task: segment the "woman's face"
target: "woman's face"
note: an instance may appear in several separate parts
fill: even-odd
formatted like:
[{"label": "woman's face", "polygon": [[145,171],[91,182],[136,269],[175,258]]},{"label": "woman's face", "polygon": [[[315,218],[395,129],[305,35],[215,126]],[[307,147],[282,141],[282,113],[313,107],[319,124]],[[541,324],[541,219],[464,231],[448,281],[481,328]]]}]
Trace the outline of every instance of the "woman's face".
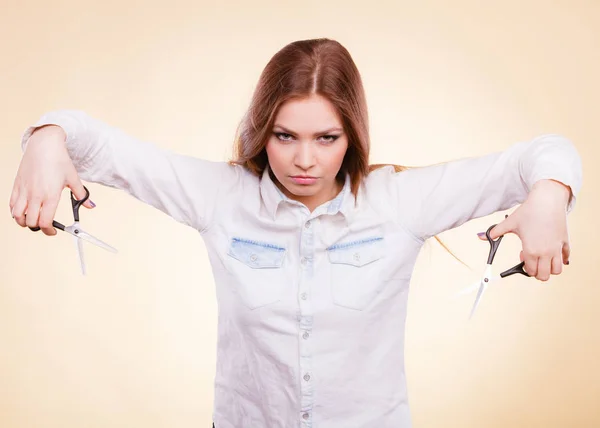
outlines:
[{"label": "woman's face", "polygon": [[322,96],[312,95],[307,98],[291,100],[282,105],[275,119],[273,133],[269,139],[266,148],[270,168],[279,182],[278,187],[290,198],[301,202],[311,210],[335,197],[342,187],[336,180],[336,176],[342,164],[348,145],[348,141],[338,114],[332,104]]}]

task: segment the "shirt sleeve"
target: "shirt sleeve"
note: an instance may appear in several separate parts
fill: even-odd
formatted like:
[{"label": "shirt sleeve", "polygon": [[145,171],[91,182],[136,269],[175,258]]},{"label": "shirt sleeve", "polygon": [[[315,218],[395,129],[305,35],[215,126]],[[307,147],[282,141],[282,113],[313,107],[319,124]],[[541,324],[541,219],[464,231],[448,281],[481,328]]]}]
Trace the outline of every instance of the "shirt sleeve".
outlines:
[{"label": "shirt sleeve", "polygon": [[21,149],[25,150],[28,139],[35,129],[44,125],[59,125],[67,135],[66,143],[68,152],[81,179],[90,182],[97,183],[125,191],[139,200],[160,210],[180,222],[203,232],[209,227],[213,219],[220,189],[227,185],[228,190],[237,186],[241,176],[240,168],[225,162],[210,161],[183,155],[161,148],[152,143],[141,141],[116,128],[88,115],[84,111],[70,110],[59,110],[46,113],[34,124],[26,129],[21,139]]},{"label": "shirt sleeve", "polygon": [[525,201],[535,182],[544,179],[553,179],[570,187],[571,194],[566,210],[568,215],[573,209],[582,184],[582,164],[580,156],[572,142],[563,136],[555,134],[547,134],[536,137],[532,140],[515,143],[503,151],[488,154],[483,156],[466,158],[429,166],[413,168],[393,174],[393,190],[397,197],[399,219],[419,240],[423,241],[444,231],[457,227],[470,220],[508,209]]}]

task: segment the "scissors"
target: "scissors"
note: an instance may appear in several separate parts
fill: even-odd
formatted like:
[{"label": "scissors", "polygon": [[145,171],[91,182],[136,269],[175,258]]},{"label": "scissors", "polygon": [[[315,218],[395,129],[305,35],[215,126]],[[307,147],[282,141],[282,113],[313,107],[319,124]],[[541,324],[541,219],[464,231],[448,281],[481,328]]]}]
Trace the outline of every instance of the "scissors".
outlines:
[{"label": "scissors", "polygon": [[[89,190],[84,186],[87,195],[81,200],[76,199],[71,191],[71,201],[74,219],[74,223],[70,226],[66,226],[56,221],[52,222],[53,227],[73,235],[76,246],[81,268],[82,274],[86,276],[86,268],[83,250],[83,241],[87,241],[116,254],[117,250],[115,248],[98,239],[81,229],[79,222],[79,210],[81,206],[90,196]],[[39,231],[40,227],[29,227],[29,229],[35,232]]]},{"label": "scissors", "polygon": [[[531,277],[524,269],[525,262],[522,262],[506,270],[498,275],[492,275],[492,264],[501,241],[504,235],[499,237],[494,241],[490,235],[490,231],[497,225],[495,224],[490,226],[486,232],[487,239],[490,244],[490,249],[484,273],[481,279],[475,283],[465,288],[457,294],[466,294],[478,289],[476,299],[470,313],[469,319],[471,319],[479,303],[484,292],[491,283],[514,274],[521,274],[528,277]],[[504,217],[507,218],[508,214]]]}]

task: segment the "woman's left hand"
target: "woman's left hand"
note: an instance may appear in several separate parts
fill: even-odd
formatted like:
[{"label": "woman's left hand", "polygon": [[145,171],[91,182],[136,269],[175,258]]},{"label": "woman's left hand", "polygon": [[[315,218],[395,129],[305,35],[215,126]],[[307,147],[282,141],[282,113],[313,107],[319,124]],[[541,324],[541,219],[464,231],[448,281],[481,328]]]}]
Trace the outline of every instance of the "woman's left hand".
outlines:
[{"label": "woman's left hand", "polygon": [[[515,233],[522,241],[523,249],[520,254],[521,261],[525,261],[524,269],[530,276],[542,281],[546,281],[550,278],[550,274],[557,275],[562,272],[562,263],[569,265],[570,253],[566,208],[572,192],[569,187],[555,180],[544,179],[536,182],[530,192],[526,200],[508,217],[490,231],[490,236],[493,240],[507,233]],[[479,235],[480,239],[487,240],[485,233]]]}]

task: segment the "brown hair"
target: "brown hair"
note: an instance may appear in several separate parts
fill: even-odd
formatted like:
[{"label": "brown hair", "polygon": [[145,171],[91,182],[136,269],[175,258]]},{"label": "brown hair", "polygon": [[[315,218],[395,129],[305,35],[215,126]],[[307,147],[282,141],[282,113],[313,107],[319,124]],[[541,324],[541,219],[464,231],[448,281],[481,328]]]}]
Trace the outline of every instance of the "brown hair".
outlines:
[{"label": "brown hair", "polygon": [[[270,136],[278,110],[286,102],[292,99],[299,99],[315,94],[322,96],[329,100],[336,109],[341,119],[344,131],[348,137],[348,147],[337,178],[342,182],[347,172],[351,177],[351,192],[356,195],[361,182],[368,173],[386,164],[369,165],[370,140],[366,99],[360,74],[349,52],[337,41],[325,38],[294,41],[285,46],[270,59],[260,76],[249,107],[238,127],[234,144],[234,159],[229,163],[243,166],[258,176],[262,174],[268,163],[266,145]],[[405,166],[394,165],[395,171],[399,172],[410,168]],[[462,263],[435,235],[436,240],[453,256]]]}]

